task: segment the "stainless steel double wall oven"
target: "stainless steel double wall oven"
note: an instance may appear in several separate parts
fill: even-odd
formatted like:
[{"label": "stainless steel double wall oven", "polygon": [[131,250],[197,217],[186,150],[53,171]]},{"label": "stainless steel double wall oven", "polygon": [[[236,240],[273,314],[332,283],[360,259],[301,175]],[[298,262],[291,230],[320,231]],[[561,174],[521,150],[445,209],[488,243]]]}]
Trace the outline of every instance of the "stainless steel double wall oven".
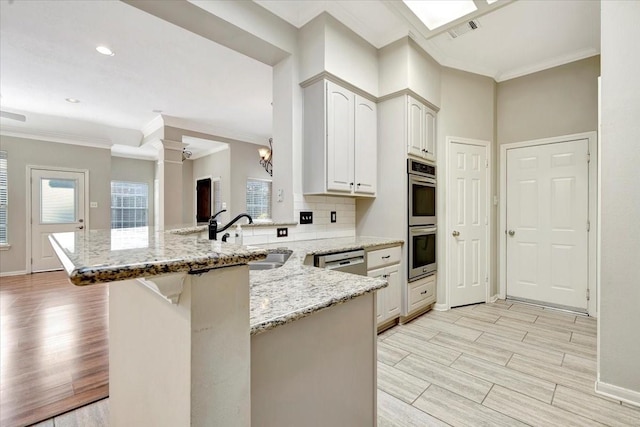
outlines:
[{"label": "stainless steel double wall oven", "polygon": [[408,198],[409,202],[408,211],[408,229],[409,255],[408,278],[410,282],[432,274],[436,272],[436,227],[437,223],[436,214],[436,169],[435,165],[408,159]]}]

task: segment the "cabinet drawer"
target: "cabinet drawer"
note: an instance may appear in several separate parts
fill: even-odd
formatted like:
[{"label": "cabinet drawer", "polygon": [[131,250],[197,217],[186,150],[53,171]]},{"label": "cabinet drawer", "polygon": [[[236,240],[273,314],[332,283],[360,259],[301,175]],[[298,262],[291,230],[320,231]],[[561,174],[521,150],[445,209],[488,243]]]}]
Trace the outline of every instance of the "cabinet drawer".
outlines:
[{"label": "cabinet drawer", "polygon": [[389,248],[372,251],[367,253],[367,267],[370,271],[370,269],[376,268],[387,265],[399,263],[401,258],[401,247],[399,246]]},{"label": "cabinet drawer", "polygon": [[408,284],[408,311],[409,313],[421,308],[435,300],[435,275],[433,275]]}]

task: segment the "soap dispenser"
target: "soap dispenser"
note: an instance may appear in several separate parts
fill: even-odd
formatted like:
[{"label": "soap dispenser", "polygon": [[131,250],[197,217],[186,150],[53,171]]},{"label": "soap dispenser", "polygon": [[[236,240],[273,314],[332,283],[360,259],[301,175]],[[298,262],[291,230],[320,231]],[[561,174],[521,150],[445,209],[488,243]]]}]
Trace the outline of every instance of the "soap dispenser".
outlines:
[{"label": "soap dispenser", "polygon": [[238,224],[236,225],[235,236],[235,244],[239,245],[243,245],[242,230],[240,224]]}]

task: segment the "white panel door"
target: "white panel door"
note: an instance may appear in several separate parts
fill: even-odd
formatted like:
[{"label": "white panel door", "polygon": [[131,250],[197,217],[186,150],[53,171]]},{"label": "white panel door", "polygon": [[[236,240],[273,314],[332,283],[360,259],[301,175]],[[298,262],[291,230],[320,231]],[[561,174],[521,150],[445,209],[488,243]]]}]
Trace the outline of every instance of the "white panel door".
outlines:
[{"label": "white panel door", "polygon": [[[62,266],[54,252],[48,238],[50,233],[74,232],[84,229],[85,213],[85,174],[80,172],[73,172],[31,169],[31,271],[36,272],[60,269]],[[75,235],[69,235],[72,240]]]},{"label": "white panel door", "polygon": [[507,296],[549,304],[583,310],[587,309],[588,261],[588,233],[587,229],[588,213],[588,139],[507,150],[507,243],[506,276]]},{"label": "white panel door", "polygon": [[376,190],[377,172],[377,111],[375,103],[359,96],[355,95],[355,181],[355,193],[375,194]]},{"label": "white panel door", "polygon": [[327,81],[327,190],[352,192],[354,184],[354,94],[347,90]]},{"label": "white panel door", "polygon": [[482,302],[486,302],[488,281],[488,235],[487,176],[487,148],[484,146],[460,143],[451,143],[449,147],[448,184],[448,201],[449,213],[448,221],[449,227],[447,239],[451,239],[449,247],[449,274],[450,306],[453,307]]}]

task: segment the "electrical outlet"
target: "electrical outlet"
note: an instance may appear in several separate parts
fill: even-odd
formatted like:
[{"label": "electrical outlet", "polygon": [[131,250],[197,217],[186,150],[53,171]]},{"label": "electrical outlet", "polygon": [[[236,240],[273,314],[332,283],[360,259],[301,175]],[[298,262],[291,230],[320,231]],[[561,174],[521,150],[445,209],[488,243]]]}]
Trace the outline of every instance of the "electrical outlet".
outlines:
[{"label": "electrical outlet", "polygon": [[288,235],[288,228],[284,227],[286,228],[277,228],[277,237],[287,237]]},{"label": "electrical outlet", "polygon": [[300,219],[299,223],[302,224],[312,224],[313,222],[313,213],[311,212],[306,211],[306,212],[301,211],[300,214]]},{"label": "electrical outlet", "polygon": [[331,215],[330,219],[331,223],[336,223],[337,221],[337,216],[336,211],[331,211]]}]

